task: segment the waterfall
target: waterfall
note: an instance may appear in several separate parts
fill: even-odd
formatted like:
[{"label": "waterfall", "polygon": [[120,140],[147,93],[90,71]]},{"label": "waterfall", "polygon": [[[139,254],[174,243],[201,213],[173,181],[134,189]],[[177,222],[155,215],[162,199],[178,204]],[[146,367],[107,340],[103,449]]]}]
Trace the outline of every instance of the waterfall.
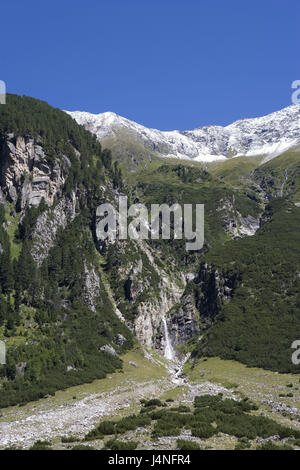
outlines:
[{"label": "waterfall", "polygon": [[284,175],[284,180],[281,186],[280,193],[280,197],[283,197],[283,193],[284,187],[288,178],[288,174],[286,169],[285,168]]},{"label": "waterfall", "polygon": [[165,340],[165,350],[164,355],[166,359],[170,360],[174,359],[174,356],[173,349],[170,342],[167,325],[166,319],[164,316],[162,320],[163,321]]}]

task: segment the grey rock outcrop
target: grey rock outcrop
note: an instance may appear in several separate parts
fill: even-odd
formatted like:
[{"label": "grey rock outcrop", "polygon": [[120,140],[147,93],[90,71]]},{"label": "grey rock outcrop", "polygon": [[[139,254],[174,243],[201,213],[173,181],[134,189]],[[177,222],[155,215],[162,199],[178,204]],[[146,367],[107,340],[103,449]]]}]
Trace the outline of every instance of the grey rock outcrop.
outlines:
[{"label": "grey rock outcrop", "polygon": [[148,347],[152,347],[156,345],[156,338],[158,333],[160,335],[162,318],[166,316],[166,315],[173,306],[178,303],[183,292],[184,287],[179,287],[178,284],[168,277],[166,276],[161,279],[159,287],[159,292],[158,296],[151,299],[138,305],[138,312],[134,326],[136,336],[141,343]]},{"label": "grey rock outcrop", "polygon": [[114,348],[110,345],[105,345],[101,347],[100,346],[99,351],[100,351],[104,352],[113,356],[118,356]]},{"label": "grey rock outcrop", "polygon": [[171,341],[173,347],[183,344],[192,338],[200,333],[199,322],[199,314],[197,311],[193,297],[191,294],[183,296],[180,306],[181,307],[172,309],[167,319],[168,330]]},{"label": "grey rock outcrop", "polygon": [[141,293],[149,286],[144,284],[146,280],[141,276],[143,272],[143,263],[141,257],[137,262],[137,264],[133,266],[126,281],[124,286],[126,298],[131,301],[135,301],[139,295]]},{"label": "grey rock outcrop", "polygon": [[5,199],[3,193],[1,189],[1,186],[0,188],[0,206],[3,205],[5,205]]},{"label": "grey rock outcrop", "polygon": [[221,218],[226,232],[234,238],[237,238],[245,236],[253,236],[260,227],[260,219],[253,216],[252,215],[244,216],[236,209],[235,204],[235,199],[233,195],[232,200],[229,198],[225,198],[220,200],[219,205],[216,210],[221,214]]},{"label": "grey rock outcrop", "polygon": [[268,399],[269,400],[264,400],[263,403],[271,407],[274,411],[278,412],[283,415],[289,415],[300,416],[300,412],[297,407],[289,406],[284,403],[275,402],[275,401]]},{"label": "grey rock outcrop", "polygon": [[96,269],[92,264],[88,265],[85,261],[84,266],[84,274],[85,278],[84,283],[84,299],[90,309],[95,312],[97,307],[95,305],[97,297],[100,295],[100,279]]},{"label": "grey rock outcrop", "polygon": [[48,255],[49,251],[54,245],[58,230],[66,227],[68,223],[74,219],[76,214],[76,200],[74,192],[71,197],[63,197],[59,203],[55,207],[44,212],[38,217],[33,234],[33,245],[31,250],[31,254],[38,266],[41,266],[42,262]]},{"label": "grey rock outcrop", "polygon": [[123,345],[127,340],[122,334],[118,334],[116,337],[116,340],[115,341],[118,346],[123,346]]},{"label": "grey rock outcrop", "polygon": [[138,368],[138,367],[136,363],[132,361],[129,361],[129,365],[133,366],[134,368]]},{"label": "grey rock outcrop", "polygon": [[0,184],[4,193],[9,200],[15,203],[19,200],[20,208],[23,210],[26,205],[33,206],[38,206],[43,198],[49,206],[53,205],[56,196],[61,195],[61,190],[67,177],[68,164],[66,160],[55,158],[48,158],[43,149],[35,139],[31,137],[15,137],[11,134],[8,138],[0,143],[0,153],[2,157],[2,162],[0,176]]}]

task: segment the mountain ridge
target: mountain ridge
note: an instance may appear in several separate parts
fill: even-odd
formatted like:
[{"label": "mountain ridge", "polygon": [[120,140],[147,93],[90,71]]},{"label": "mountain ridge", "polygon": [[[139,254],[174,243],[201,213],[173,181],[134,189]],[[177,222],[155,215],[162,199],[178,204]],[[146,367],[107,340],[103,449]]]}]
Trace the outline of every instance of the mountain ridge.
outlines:
[{"label": "mountain ridge", "polygon": [[292,105],[262,117],[241,119],[227,126],[205,126],[185,131],[164,131],[148,128],[112,112],[108,112],[96,114],[78,111],[65,111],[78,123],[97,136],[98,140],[106,142],[110,139],[142,145],[144,149],[160,157],[184,159],[203,162],[220,161],[239,156],[254,156],[261,155],[265,157],[262,163],[274,158],[284,152],[300,145],[300,105]]}]

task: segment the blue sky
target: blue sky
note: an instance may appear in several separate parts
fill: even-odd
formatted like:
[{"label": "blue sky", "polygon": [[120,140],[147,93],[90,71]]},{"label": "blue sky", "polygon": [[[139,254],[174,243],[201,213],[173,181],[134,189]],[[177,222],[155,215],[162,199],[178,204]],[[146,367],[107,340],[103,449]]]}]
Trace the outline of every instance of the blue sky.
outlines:
[{"label": "blue sky", "polygon": [[300,78],[300,0],[226,0],[184,0],[103,0],[81,2],[74,0],[12,1],[0,4],[1,28],[0,79],[5,80],[8,92],[28,95],[48,101],[51,105],[70,110],[86,110],[94,113],[112,111],[148,126],[163,129],[189,129],[208,124],[226,125],[239,118],[263,115],[291,104],[291,82]]}]

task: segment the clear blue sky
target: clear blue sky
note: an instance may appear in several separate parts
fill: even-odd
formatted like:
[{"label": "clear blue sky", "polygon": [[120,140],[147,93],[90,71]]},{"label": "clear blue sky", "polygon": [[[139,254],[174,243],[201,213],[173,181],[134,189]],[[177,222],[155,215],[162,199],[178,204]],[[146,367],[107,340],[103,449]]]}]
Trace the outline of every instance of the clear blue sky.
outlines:
[{"label": "clear blue sky", "polygon": [[291,104],[291,82],[300,78],[300,4],[299,0],[114,0],[87,0],[17,1],[11,0],[0,3],[0,37],[1,43],[0,66],[0,79],[6,80],[8,92],[28,95],[48,101],[52,105],[69,110],[86,110],[94,113],[112,111],[148,126],[163,129],[189,129],[208,124],[227,124],[239,118],[263,115]]}]

